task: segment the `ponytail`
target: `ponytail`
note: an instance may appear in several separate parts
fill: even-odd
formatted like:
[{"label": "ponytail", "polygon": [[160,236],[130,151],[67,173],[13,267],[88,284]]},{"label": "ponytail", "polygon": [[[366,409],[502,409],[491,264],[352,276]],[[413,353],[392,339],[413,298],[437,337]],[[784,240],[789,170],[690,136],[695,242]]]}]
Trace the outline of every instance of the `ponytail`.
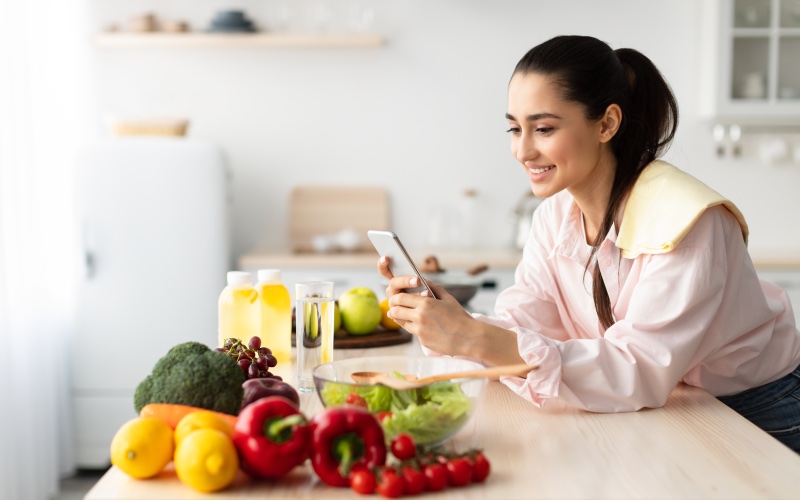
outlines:
[{"label": "ponytail", "polygon": [[[632,188],[643,168],[665,152],[674,136],[678,121],[677,102],[668,83],[650,59],[634,49],[612,49],[605,43],[592,37],[578,36],[558,36],[531,49],[520,61],[515,69],[515,73],[538,73],[550,76],[561,89],[562,95],[566,100],[580,103],[584,106],[586,119],[599,120],[611,104],[618,104],[622,112],[622,121],[619,129],[611,141],[612,151],[618,162],[603,222],[593,243],[593,248],[585,267],[587,272],[599,246],[621,212],[622,203]],[[593,298],[598,317],[603,327],[607,329],[615,323],[608,293],[598,265],[593,270]]]}]

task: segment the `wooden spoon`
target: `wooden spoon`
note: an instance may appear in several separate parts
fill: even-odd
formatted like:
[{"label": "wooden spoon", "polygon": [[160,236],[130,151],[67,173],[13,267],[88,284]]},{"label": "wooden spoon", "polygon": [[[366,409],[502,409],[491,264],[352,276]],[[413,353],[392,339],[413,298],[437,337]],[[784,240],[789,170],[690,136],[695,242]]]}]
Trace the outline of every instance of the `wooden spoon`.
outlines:
[{"label": "wooden spoon", "polygon": [[373,385],[380,384],[396,390],[407,390],[422,387],[434,382],[462,378],[473,378],[494,377],[515,375],[520,376],[538,368],[538,365],[516,364],[492,367],[484,369],[467,371],[446,373],[420,378],[415,380],[401,379],[385,373],[364,371],[351,373],[351,378],[358,383]]}]

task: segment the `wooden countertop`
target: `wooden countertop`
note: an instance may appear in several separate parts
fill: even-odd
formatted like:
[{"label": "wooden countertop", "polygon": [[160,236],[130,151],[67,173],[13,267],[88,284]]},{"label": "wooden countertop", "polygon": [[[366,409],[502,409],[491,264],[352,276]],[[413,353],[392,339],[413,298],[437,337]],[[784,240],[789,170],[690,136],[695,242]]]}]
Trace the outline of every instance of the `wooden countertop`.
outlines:
[{"label": "wooden countertop", "polygon": [[[441,499],[500,498],[798,498],[797,479],[800,475],[800,457],[702,390],[683,385],[678,386],[663,408],[618,414],[597,414],[572,409],[559,400],[552,400],[541,409],[535,407],[498,382],[489,382],[473,418],[449,444],[455,449],[483,448],[492,465],[492,473],[484,484],[453,488],[420,497]],[[274,498],[357,498],[350,489],[325,487],[315,476],[307,462],[279,482],[253,481],[241,472],[231,487],[212,496],[221,499]],[[87,494],[86,499],[138,499],[211,498],[180,483],[171,467],[153,480],[133,480],[116,468],[111,468]],[[336,350],[335,357],[375,356],[393,354],[422,355],[416,341],[402,346],[356,350]],[[315,393],[301,394],[301,409],[309,416],[322,408]],[[294,381],[290,366],[288,371],[277,371],[289,381]]]},{"label": "wooden countertop", "polygon": [[[295,253],[285,250],[273,250],[271,251],[256,251],[243,255],[239,260],[238,264],[241,269],[275,268],[284,269],[303,268],[372,269],[376,266],[377,254],[373,252],[320,254],[316,253]],[[436,255],[442,266],[447,268],[466,269],[479,264],[487,264],[490,269],[514,270],[521,259],[521,252],[516,249],[418,249],[409,251],[411,258],[421,263],[425,256]],[[762,270],[800,270],[800,249],[751,249],[751,256],[757,269]]]},{"label": "wooden countertop", "polygon": [[[375,269],[379,255],[375,252],[343,253],[322,254],[318,253],[297,253],[277,250],[273,251],[258,251],[244,255],[238,260],[240,269],[278,268],[282,269],[301,268],[334,268]],[[509,269],[513,270],[521,259],[521,252],[513,249],[413,249],[408,251],[410,256],[416,263],[421,263],[427,255],[435,255],[443,267],[448,268],[465,269],[481,264],[486,264],[491,269]]]}]

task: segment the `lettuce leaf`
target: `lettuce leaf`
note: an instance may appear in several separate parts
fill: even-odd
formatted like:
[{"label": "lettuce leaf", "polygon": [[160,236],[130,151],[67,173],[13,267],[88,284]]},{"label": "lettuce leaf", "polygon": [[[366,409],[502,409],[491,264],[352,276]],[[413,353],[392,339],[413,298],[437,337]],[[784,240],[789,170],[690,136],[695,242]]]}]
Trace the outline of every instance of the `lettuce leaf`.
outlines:
[{"label": "lettuce leaf", "polygon": [[469,401],[461,402],[451,400],[440,405],[430,402],[419,406],[414,404],[404,410],[396,412],[382,422],[387,442],[398,434],[405,433],[410,435],[417,445],[424,446],[437,444],[457,431],[467,420],[470,406]]},{"label": "lettuce leaf", "polygon": [[388,411],[391,409],[395,391],[384,386],[354,386],[349,384],[329,382],[325,384],[320,394],[322,401],[326,407],[331,407],[345,404],[349,394],[354,392],[362,397],[367,403],[369,411],[373,413]]},{"label": "lettuce leaf", "polygon": [[471,401],[463,392],[457,383],[449,382],[436,383],[417,389],[399,391],[383,386],[356,386],[344,383],[328,382],[319,393],[326,407],[338,406],[345,404],[350,393],[356,393],[365,400],[371,413],[391,411],[391,415],[382,421],[387,443],[396,435],[402,433],[410,434],[417,445],[426,446],[436,445],[457,431],[465,422],[472,407]]}]

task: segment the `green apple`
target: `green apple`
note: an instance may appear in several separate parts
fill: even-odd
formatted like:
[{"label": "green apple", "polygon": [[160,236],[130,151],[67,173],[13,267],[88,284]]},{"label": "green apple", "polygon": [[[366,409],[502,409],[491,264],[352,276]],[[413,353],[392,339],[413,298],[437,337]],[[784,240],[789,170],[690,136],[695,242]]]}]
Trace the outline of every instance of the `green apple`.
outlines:
[{"label": "green apple", "polygon": [[334,332],[337,332],[341,327],[342,323],[342,319],[340,309],[338,302],[339,301],[335,301],[334,304]]},{"label": "green apple", "polygon": [[342,324],[345,330],[352,335],[365,335],[373,332],[377,327],[380,322],[382,314],[377,296],[371,289],[364,287],[357,287],[344,292],[338,299]]}]

